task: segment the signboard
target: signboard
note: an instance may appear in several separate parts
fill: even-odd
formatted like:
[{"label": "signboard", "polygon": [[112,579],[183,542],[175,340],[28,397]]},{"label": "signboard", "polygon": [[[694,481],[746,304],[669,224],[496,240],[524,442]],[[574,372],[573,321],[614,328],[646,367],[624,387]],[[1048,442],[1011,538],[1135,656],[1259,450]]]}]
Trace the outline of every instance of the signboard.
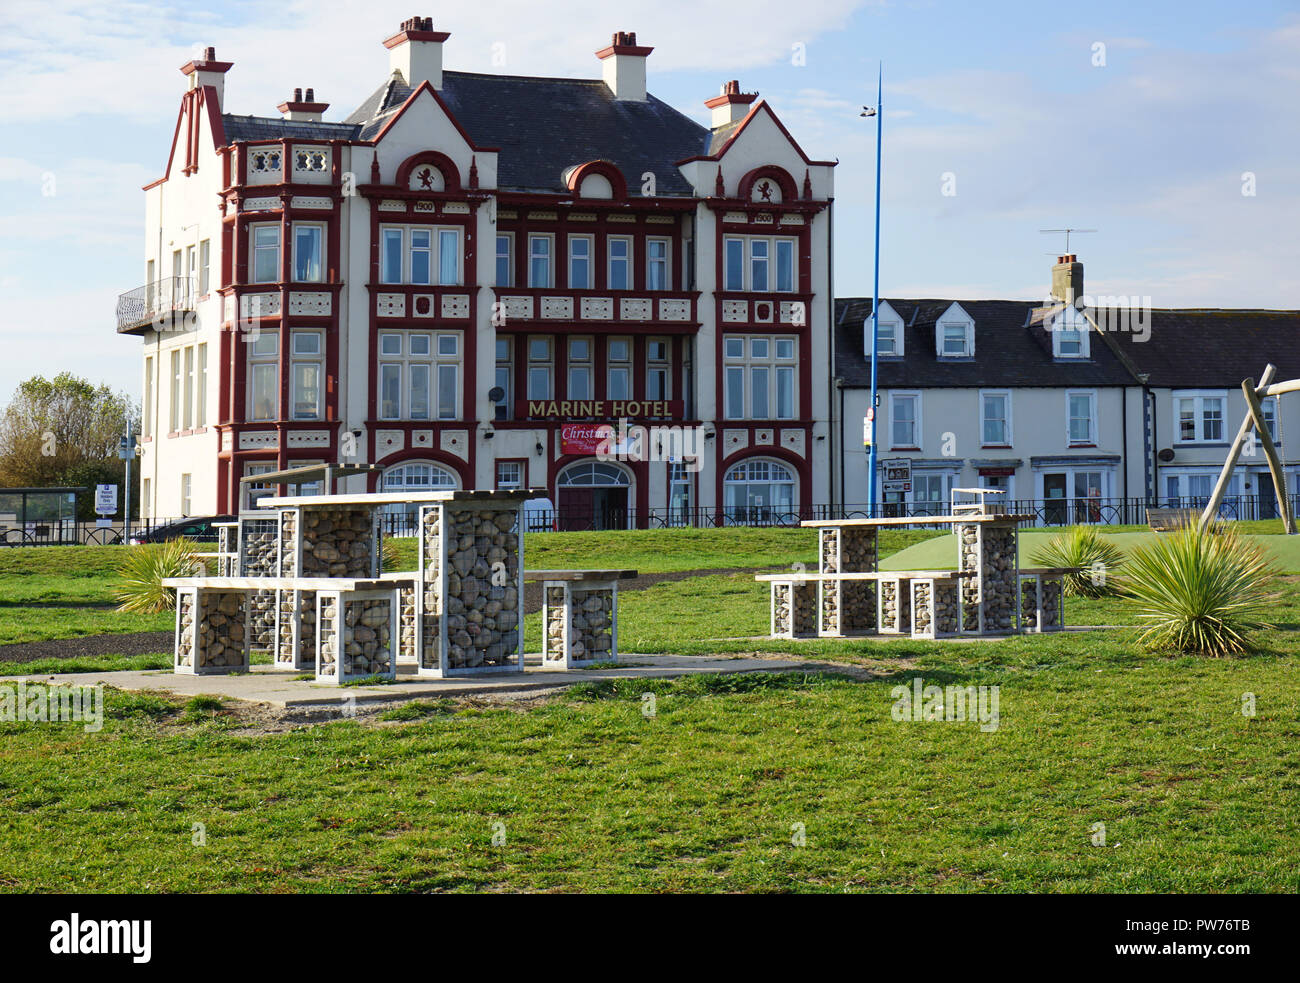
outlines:
[{"label": "signboard", "polygon": [[597,420],[624,419],[680,419],[684,411],[684,402],[680,400],[528,400],[516,400],[516,418],[539,420],[548,419],[558,420],[591,419]]},{"label": "signboard", "polygon": [[97,515],[106,516],[111,516],[116,514],[118,510],[118,486],[110,484],[100,484],[96,486],[95,505],[95,511]]},{"label": "signboard", "polygon": [[864,449],[869,449],[872,443],[872,422],[874,418],[874,407],[869,407],[866,416],[864,417],[863,438]]},{"label": "signboard", "polygon": [[609,441],[615,430],[609,423],[582,423],[580,424],[566,424],[560,428],[560,454],[595,455],[600,451],[609,449]]},{"label": "signboard", "polygon": [[911,459],[887,459],[880,463],[884,473],[883,482],[883,492],[888,493],[910,493],[912,489],[911,476]]},{"label": "signboard", "polygon": [[113,520],[110,518],[98,518],[96,521],[96,528],[111,528],[113,524]]}]

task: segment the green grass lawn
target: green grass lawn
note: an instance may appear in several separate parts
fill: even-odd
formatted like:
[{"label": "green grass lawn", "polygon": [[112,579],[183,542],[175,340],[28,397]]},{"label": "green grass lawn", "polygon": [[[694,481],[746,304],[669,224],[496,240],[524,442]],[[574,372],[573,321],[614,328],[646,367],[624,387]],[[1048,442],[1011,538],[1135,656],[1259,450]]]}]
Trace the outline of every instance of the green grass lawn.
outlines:
[{"label": "green grass lawn", "polygon": [[[629,653],[793,653],[810,659],[809,673],[706,676],[677,681],[588,681],[558,697],[505,706],[446,700],[405,706],[367,720],[343,720],[270,734],[251,729],[252,711],[108,690],[106,725],[95,734],[76,724],[0,723],[0,891],[845,891],[1296,892],[1300,886],[1300,674],[1295,654],[1300,618],[1300,580],[1286,578],[1273,616],[1282,627],[1259,635],[1260,649],[1247,657],[1211,660],[1144,653],[1134,643],[1131,611],[1119,600],[1066,601],[1067,623],[1117,625],[1109,630],[971,642],[755,640],[768,632],[767,585],[737,573],[664,583],[620,598],[620,648]],[[638,566],[638,560],[685,563],[688,546],[650,535],[622,551],[629,534],[529,536],[529,566]],[[42,569],[20,574],[0,551],[0,599],[15,585],[26,600],[100,600],[117,553],[84,553],[91,574],[82,577],[77,554],[57,547],[40,553]],[[931,685],[998,686],[999,727],[987,732],[974,722],[894,721],[892,688],[919,676]],[[814,563],[812,536],[801,530],[719,530],[702,538],[697,569]],[[529,650],[540,648],[539,616],[525,624]],[[909,544],[886,537],[883,553]],[[119,656],[96,668],[128,668]]]}]

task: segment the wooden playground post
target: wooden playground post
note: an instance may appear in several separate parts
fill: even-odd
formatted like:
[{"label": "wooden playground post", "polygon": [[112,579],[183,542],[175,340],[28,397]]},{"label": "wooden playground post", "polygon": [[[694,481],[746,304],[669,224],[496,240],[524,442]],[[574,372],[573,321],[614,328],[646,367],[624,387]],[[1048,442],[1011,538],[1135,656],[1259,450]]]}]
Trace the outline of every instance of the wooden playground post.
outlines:
[{"label": "wooden playground post", "polygon": [[1253,378],[1242,382],[1242,387],[1247,403],[1250,417],[1258,434],[1264,450],[1281,510],[1285,530],[1288,535],[1295,535],[1297,531],[1287,492],[1284,474],[1279,457],[1263,416],[1260,400],[1255,390],[1255,384]]},{"label": "wooden playground post", "polygon": [[[1209,501],[1198,524],[1198,530],[1203,533],[1216,515],[1224,497],[1237,462],[1252,425],[1252,418],[1248,413],[1241,424]],[[1261,388],[1269,385],[1276,371],[1275,366],[1270,363],[1266,365],[1260,381]]]}]

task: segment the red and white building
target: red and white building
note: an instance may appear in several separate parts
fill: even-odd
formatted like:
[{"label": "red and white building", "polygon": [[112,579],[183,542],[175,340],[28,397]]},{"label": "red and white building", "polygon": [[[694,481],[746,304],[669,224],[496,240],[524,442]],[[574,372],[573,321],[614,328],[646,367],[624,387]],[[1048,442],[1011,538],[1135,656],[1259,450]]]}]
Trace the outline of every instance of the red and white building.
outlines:
[{"label": "red and white building", "polygon": [[[532,78],[443,71],[445,33],[414,17],[386,42],[390,73],[369,99],[342,122],[323,122],[327,107],[310,88],[279,105],[280,116],[236,115],[224,103],[224,81],[233,64],[207,56],[181,68],[188,81],[164,175],[146,188],[145,286],[119,299],[118,329],[143,339],[142,503],[149,518],[237,512],[241,477],[313,463],[358,461],[382,465],[384,472],[339,481],[346,491],[545,486],[567,525],[620,526],[703,521],[831,501],[829,411],[833,162],[810,160],[767,103],[729,83],[710,100],[711,129],[646,93],[646,64],[652,50],[622,32],[599,52],[600,80]],[[592,427],[622,420],[644,426],[699,428],[694,459],[601,461],[593,454]]]}]

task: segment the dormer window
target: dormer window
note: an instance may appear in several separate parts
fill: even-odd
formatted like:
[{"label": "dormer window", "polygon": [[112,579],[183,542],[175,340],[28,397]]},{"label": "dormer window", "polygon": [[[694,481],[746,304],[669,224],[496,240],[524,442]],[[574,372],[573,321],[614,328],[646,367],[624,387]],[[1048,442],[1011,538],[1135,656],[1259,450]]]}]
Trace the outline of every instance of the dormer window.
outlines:
[{"label": "dormer window", "polygon": [[1053,356],[1057,359],[1088,359],[1090,355],[1088,322],[1073,308],[1066,307],[1052,323],[1051,334],[1053,345]]},{"label": "dormer window", "polygon": [[[882,357],[899,357],[903,356],[903,322],[887,301],[881,301],[877,335],[877,356]],[[864,325],[864,352],[868,358],[871,354],[871,317],[867,316]]]},{"label": "dormer window", "polygon": [[971,358],[975,354],[974,331],[974,322],[958,303],[953,303],[938,320],[936,327],[936,350],[939,358]]}]

